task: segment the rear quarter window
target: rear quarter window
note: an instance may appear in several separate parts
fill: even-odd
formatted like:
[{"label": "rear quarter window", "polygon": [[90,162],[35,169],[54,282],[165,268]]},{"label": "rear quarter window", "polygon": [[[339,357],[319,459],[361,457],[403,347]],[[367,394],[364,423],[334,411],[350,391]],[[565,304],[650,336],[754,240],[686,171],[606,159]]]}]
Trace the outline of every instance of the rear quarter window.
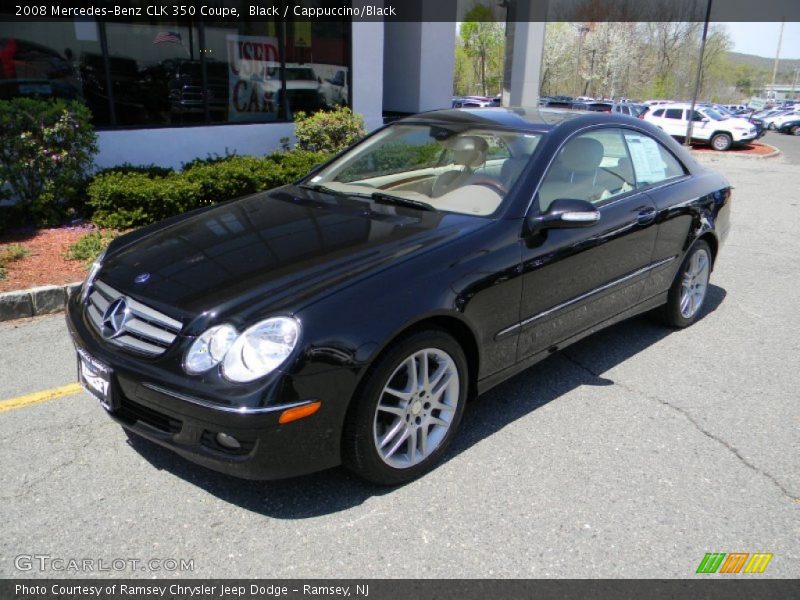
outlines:
[{"label": "rear quarter window", "polygon": [[684,176],[686,171],[683,165],[667,150],[657,141],[647,135],[632,131],[625,131],[624,137],[631,159],[636,178],[636,188],[646,187],[664,181]]}]

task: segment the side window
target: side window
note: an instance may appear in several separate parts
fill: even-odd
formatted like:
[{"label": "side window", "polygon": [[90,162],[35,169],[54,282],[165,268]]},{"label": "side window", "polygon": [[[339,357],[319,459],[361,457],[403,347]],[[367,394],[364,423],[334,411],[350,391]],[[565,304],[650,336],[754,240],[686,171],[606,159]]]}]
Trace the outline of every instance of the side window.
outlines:
[{"label": "side window", "polygon": [[664,109],[657,109],[657,110],[653,112],[653,116],[656,117],[662,117],[664,113]]},{"label": "side window", "polygon": [[665,114],[665,118],[671,119],[682,120],[683,118],[683,109],[667,109]]},{"label": "side window", "polygon": [[645,134],[628,131],[624,135],[636,176],[637,187],[645,187],[663,181],[682,176],[686,173],[681,163],[658,142]]},{"label": "side window", "polygon": [[593,131],[570,139],[561,149],[544,178],[539,190],[539,206],[543,212],[547,210],[552,202],[557,199],[581,199],[600,205],[611,199],[634,189],[635,181],[632,163],[620,129],[608,128]]},{"label": "side window", "polygon": [[703,115],[697,111],[695,111],[691,114],[693,114],[692,120],[695,122],[699,122],[703,120]]}]

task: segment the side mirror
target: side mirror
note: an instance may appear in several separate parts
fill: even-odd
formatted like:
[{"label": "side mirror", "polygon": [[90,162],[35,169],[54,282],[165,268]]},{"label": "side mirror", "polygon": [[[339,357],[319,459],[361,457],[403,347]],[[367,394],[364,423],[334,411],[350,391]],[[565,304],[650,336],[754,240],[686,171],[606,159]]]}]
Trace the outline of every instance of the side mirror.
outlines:
[{"label": "side mirror", "polygon": [[558,199],[552,202],[547,212],[536,216],[529,219],[529,225],[532,231],[553,228],[567,228],[588,227],[593,225],[599,221],[601,216],[599,211],[588,201],[576,199]]}]

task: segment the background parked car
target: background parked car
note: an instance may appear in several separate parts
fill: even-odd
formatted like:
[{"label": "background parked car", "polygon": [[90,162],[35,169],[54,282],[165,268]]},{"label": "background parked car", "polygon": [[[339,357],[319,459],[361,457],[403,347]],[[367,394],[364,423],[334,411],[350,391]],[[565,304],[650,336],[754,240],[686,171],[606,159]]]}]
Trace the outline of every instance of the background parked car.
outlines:
[{"label": "background parked car", "polygon": [[578,110],[584,110],[592,112],[612,112],[612,104],[603,102],[574,102],[571,108]]},{"label": "background parked car", "polygon": [[[697,106],[692,116],[693,125],[692,140],[709,142],[715,150],[724,151],[730,149],[733,145],[750,141],[756,138],[757,134],[756,127],[747,120],[734,117],[730,118],[725,117],[712,108],[703,106]],[[685,139],[692,105],[675,103],[660,107],[645,114],[644,119],[656,125],[678,140]]]},{"label": "background parked car", "polygon": [[492,98],[481,96],[468,96],[464,97],[453,98],[452,105],[453,108],[480,108],[493,106],[494,102]]},{"label": "background parked car", "polygon": [[611,112],[627,115],[635,117],[640,117],[648,108],[642,104],[623,102],[613,104],[612,107]]},{"label": "background parked car", "polygon": [[793,120],[788,120],[783,122],[781,126],[777,128],[777,131],[784,134],[789,134],[797,136],[800,136],[800,114]]},{"label": "background parked car", "polygon": [[774,130],[779,129],[784,123],[795,120],[796,118],[800,118],[800,108],[795,109],[790,109],[769,117],[764,120],[767,128]]}]

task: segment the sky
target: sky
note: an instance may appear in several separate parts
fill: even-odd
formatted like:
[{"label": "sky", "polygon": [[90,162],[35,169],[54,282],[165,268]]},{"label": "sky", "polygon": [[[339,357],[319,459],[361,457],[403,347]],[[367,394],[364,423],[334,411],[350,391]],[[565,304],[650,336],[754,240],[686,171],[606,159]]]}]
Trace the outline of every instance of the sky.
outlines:
[{"label": "sky", "polygon": [[[756,55],[769,58],[775,58],[780,28],[781,23],[759,22],[736,22],[734,23],[722,23],[726,28],[734,44],[733,51],[743,53]],[[800,22],[786,22],[784,29],[781,47],[780,57],[788,59],[800,59]]]}]

